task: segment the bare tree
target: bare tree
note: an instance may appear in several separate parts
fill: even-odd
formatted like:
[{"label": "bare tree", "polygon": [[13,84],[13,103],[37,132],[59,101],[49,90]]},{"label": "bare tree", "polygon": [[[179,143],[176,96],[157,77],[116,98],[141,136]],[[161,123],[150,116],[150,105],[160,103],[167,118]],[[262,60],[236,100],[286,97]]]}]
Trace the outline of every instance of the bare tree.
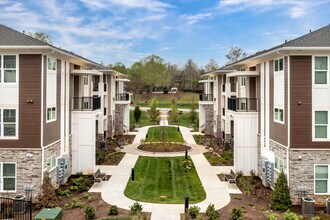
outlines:
[{"label": "bare tree", "polygon": [[246,57],[247,57],[247,53],[245,52],[244,51],[242,48],[238,47],[231,47],[227,54],[226,55],[227,60],[228,58],[228,63],[233,63],[238,61]]},{"label": "bare tree", "polygon": [[218,69],[218,65],[216,61],[212,58],[213,59],[210,59],[209,63],[205,66],[205,70],[206,72],[210,72],[214,71]]},{"label": "bare tree", "polygon": [[35,38],[39,40],[49,44],[53,44],[52,37],[52,36],[44,32],[36,32],[32,33],[30,32],[29,34],[30,36]]}]

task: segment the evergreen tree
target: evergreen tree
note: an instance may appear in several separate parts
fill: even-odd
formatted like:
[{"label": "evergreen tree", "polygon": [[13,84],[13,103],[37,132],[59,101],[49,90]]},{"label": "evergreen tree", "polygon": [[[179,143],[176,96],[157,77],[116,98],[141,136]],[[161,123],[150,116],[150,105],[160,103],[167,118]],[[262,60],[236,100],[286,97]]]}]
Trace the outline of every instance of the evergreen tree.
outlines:
[{"label": "evergreen tree", "polygon": [[286,211],[291,208],[292,204],[290,196],[290,191],[288,186],[286,177],[282,169],[276,181],[274,190],[271,195],[270,198],[270,203],[271,209],[279,211]]},{"label": "evergreen tree", "polygon": [[138,123],[141,117],[141,111],[139,107],[140,106],[136,106],[134,110],[134,118],[136,123]]},{"label": "evergreen tree", "polygon": [[158,116],[158,112],[156,108],[157,106],[157,100],[156,98],[152,98],[149,106],[150,108],[150,117],[151,121],[156,121]]},{"label": "evergreen tree", "polygon": [[47,171],[44,175],[43,182],[40,193],[38,194],[36,206],[38,208],[53,208],[57,206],[56,194],[55,189],[51,181],[51,179],[48,172]]},{"label": "evergreen tree", "polygon": [[191,102],[191,107],[189,113],[189,118],[192,124],[196,123],[195,122],[198,118],[198,117],[195,105],[194,97],[192,97]]},{"label": "evergreen tree", "polygon": [[171,108],[171,117],[172,121],[177,122],[178,112],[177,104],[174,98],[172,99]]}]

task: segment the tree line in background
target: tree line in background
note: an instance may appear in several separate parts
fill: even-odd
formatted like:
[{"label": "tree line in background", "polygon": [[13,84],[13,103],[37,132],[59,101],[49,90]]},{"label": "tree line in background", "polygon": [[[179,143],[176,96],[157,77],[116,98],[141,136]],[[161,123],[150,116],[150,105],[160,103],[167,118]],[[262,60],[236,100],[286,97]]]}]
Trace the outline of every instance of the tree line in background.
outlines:
[{"label": "tree line in background", "polygon": [[[135,63],[129,67],[126,67],[123,63],[119,62],[113,64],[109,64],[108,67],[129,76],[131,82],[128,85],[128,90],[135,93],[150,92],[160,89],[162,91],[167,90],[172,87],[177,87],[181,91],[188,91],[190,92],[202,90],[202,86],[199,82],[201,75],[215,70],[219,68],[218,64],[214,59],[210,59],[207,65],[203,67],[199,67],[192,59],[188,59],[184,66],[180,66],[176,64],[166,63],[164,59],[156,55],[150,55]],[[245,58],[247,54],[241,47],[231,47],[226,55],[228,60],[227,64],[236,62],[241,59]],[[52,36],[43,32],[35,32],[27,34],[48,44],[53,44]]]}]

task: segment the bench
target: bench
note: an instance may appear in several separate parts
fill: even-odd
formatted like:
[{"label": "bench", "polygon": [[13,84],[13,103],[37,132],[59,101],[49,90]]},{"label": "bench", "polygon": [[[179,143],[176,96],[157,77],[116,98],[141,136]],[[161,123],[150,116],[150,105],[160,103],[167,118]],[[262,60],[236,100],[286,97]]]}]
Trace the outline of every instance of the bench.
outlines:
[{"label": "bench", "polygon": [[94,173],[93,178],[94,176],[94,181],[96,182],[100,182],[104,180],[105,180],[106,176],[106,174],[105,173],[101,173],[100,169],[96,169],[98,170]]},{"label": "bench", "polygon": [[233,170],[231,170],[229,175],[225,175],[225,180],[229,182],[230,183],[236,183],[237,176]]}]

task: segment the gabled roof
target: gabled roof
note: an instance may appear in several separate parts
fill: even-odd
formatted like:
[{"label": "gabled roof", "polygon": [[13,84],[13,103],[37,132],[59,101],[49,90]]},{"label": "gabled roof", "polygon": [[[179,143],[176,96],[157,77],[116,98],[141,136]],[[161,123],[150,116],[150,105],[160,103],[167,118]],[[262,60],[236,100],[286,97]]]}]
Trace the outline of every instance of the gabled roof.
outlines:
[{"label": "gabled roof", "polygon": [[77,59],[83,60],[88,63],[92,64],[98,67],[99,68],[105,69],[106,67],[100,64],[81,56],[74,53],[66,50],[46,43],[23,33],[17,31],[4,25],[0,24],[0,48],[1,46],[14,47],[37,47],[44,48],[53,49],[63,54],[73,57]]},{"label": "gabled roof", "polygon": [[281,44],[266,50],[260,51],[252,55],[242,59],[236,62],[228,64],[221,68],[219,69],[222,70],[240,63],[247,60],[264,55],[267,53],[280,49],[291,48],[307,48],[305,49],[314,48],[320,48],[329,47],[330,49],[330,25],[321,28],[302,36],[290,41],[286,41],[285,43]]}]

